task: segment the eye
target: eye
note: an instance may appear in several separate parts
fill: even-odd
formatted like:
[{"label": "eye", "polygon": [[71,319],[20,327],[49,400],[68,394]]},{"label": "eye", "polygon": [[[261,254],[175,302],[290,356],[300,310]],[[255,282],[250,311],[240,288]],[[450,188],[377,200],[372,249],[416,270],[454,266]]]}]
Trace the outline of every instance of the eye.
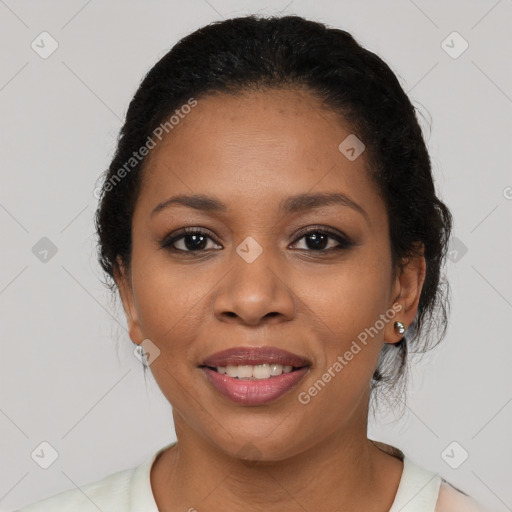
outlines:
[{"label": "eye", "polygon": [[[222,247],[216,243],[213,234],[207,230],[189,227],[180,230],[165,238],[161,243],[161,247],[171,251],[185,253],[198,253]],[[306,246],[298,249],[304,251],[322,253],[327,253],[333,250],[348,249],[353,243],[349,238],[336,230],[324,227],[314,227],[307,230],[303,230],[298,234],[300,235],[292,245],[292,247],[297,245],[303,238]]]},{"label": "eye", "polygon": [[[315,227],[306,231],[302,231],[299,237],[293,245],[297,244],[300,240],[304,240],[306,247],[300,248],[298,249],[312,252],[329,252],[332,250],[346,249],[352,245],[351,241],[348,237],[337,231],[329,228],[321,227]],[[330,238],[331,243],[328,242]]]},{"label": "eye", "polygon": [[212,234],[208,231],[196,228],[184,228],[168,237],[167,237],[161,242],[161,247],[172,251],[189,252],[202,252],[206,250],[212,249],[212,246],[208,247],[208,240],[214,242]]}]

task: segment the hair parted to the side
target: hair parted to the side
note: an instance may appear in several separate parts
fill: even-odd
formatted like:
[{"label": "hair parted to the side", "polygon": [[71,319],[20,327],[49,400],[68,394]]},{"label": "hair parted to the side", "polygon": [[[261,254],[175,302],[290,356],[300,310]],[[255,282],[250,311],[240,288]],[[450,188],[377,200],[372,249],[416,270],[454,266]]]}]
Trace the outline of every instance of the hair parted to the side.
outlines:
[{"label": "hair parted to the side", "polygon": [[430,159],[414,107],[388,65],[378,56],[359,45],[349,32],[296,16],[264,17],[253,15],[212,23],[197,30],[182,39],[151,68],[142,81],[129,106],[118,140],[117,148],[109,168],[104,174],[95,221],[98,237],[98,258],[107,278],[106,283],[115,295],[114,271],[119,259],[129,272],[131,257],[131,227],[133,213],[148,157],[141,159],[114,187],[105,185],[132,156],[133,151],[141,147],[161,123],[192,98],[198,101],[209,94],[236,94],[268,88],[300,88],[320,99],[326,107],[337,113],[365,145],[366,167],[387,207],[393,267],[393,273],[398,272],[405,261],[423,247],[426,261],[426,275],[415,320],[398,344],[384,344],[371,384],[372,399],[378,389],[392,407],[404,401],[409,354],[426,352],[438,344],[446,334],[449,305],[449,285],[441,273],[452,228],[451,212],[435,193]]}]

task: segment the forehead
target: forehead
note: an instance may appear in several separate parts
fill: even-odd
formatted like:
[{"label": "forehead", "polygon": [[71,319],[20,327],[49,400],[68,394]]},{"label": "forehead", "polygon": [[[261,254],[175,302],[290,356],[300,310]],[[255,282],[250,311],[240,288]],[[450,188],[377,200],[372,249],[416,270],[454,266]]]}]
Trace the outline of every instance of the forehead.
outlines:
[{"label": "forehead", "polygon": [[364,152],[355,159],[350,159],[338,148],[342,142],[355,135],[340,115],[324,107],[318,99],[307,91],[283,89],[250,92],[239,95],[218,94],[197,99],[197,105],[181,117],[179,121],[149,154],[140,199],[157,202],[177,193],[192,193],[213,195],[227,203],[251,206],[270,199],[278,202],[286,195],[313,192],[341,192],[351,196],[355,201],[378,207],[378,194],[368,176]]},{"label": "forehead", "polygon": [[340,116],[322,106],[318,99],[306,91],[281,89],[271,89],[262,91],[246,92],[240,95],[214,94],[198,99],[195,107],[179,121],[150,154],[151,161],[158,160],[160,156],[169,157],[184,164],[214,158],[218,161],[238,163],[239,160],[246,161],[246,168],[251,160],[266,161],[278,159],[276,163],[291,162],[299,159],[308,164],[317,159],[319,153],[335,152],[338,157],[337,141],[341,136],[350,134],[350,130],[344,123]]}]

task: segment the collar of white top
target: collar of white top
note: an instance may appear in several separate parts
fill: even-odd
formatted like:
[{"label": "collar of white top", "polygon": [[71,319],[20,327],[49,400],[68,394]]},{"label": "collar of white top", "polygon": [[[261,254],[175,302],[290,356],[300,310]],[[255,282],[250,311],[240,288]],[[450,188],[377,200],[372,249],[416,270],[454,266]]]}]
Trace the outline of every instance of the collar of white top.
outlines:
[{"label": "collar of white top", "polygon": [[403,471],[395,499],[389,512],[434,512],[439,495],[439,491],[442,480],[441,476],[415,464],[411,459],[404,457],[403,461],[404,465]]}]

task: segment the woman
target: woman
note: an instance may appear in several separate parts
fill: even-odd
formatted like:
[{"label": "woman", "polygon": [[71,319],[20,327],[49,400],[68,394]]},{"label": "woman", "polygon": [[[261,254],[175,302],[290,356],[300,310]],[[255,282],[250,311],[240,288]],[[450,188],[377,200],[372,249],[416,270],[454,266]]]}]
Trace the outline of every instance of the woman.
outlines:
[{"label": "woman", "polygon": [[89,510],[116,511],[238,510],[293,511],[344,510],[430,512],[481,510],[474,500],[406,457],[399,448],[368,439],[367,426],[371,400],[382,394],[402,398],[408,350],[427,350],[435,340],[434,326],[442,326],[436,342],[445,335],[447,313],[441,272],[453,223],[450,211],[435,194],[429,157],[414,109],[391,70],[379,57],[360,46],[349,33],[295,16],[267,18],[251,16],[213,23],[184,38],[149,71],[132,100],[113,161],[105,177],[96,218],[100,263],[122,300],[130,335],[173,409],[177,441],[161,449],[138,468],[122,471],[77,490],[70,490],[23,509],[29,511]]}]

